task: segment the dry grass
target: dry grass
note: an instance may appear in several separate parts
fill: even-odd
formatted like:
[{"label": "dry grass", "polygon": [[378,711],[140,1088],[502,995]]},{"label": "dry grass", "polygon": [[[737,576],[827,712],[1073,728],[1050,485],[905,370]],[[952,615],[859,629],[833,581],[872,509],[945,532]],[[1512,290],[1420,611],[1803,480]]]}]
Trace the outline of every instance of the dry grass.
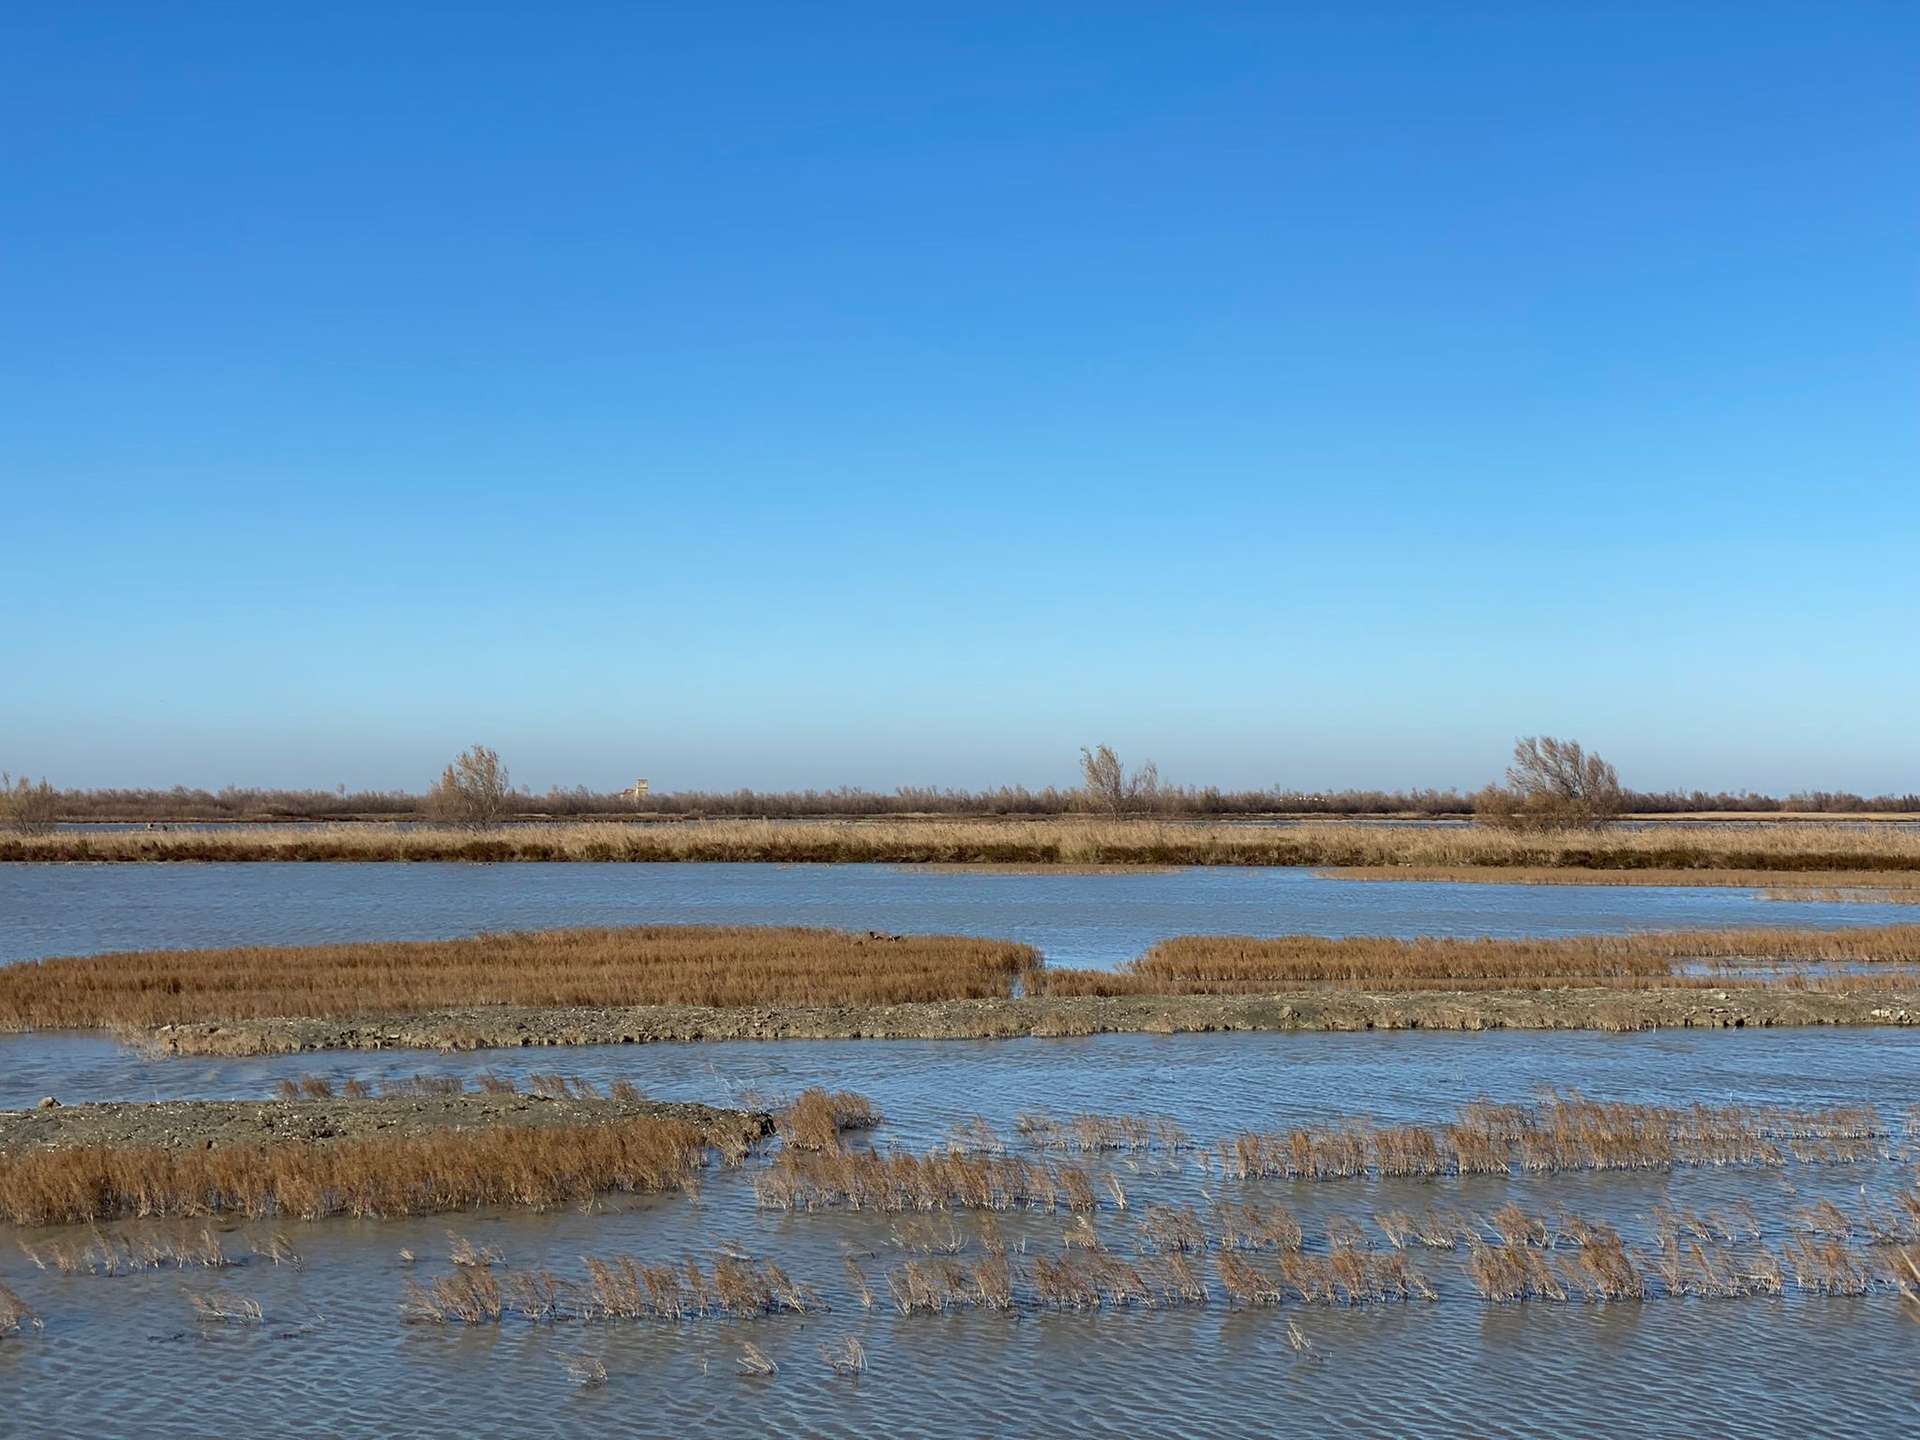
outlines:
[{"label": "dry grass", "polygon": [[883,1118],[869,1099],[852,1092],[829,1092],[818,1086],[803,1091],[775,1116],[776,1131],[788,1147],[807,1150],[834,1150],[840,1148],[842,1132],[875,1128]]},{"label": "dry grass", "polygon": [[0,861],[300,861],[343,860],[987,863],[1105,865],[1249,865],[1371,867],[1538,867],[1620,871],[1920,871],[1920,826],[1810,823],[1612,828],[1572,833],[1516,833],[1483,826],[1397,827],[1320,822],[1281,827],[1155,819],[1071,819],[819,821],[702,820],[635,825],[586,822],[531,824],[483,832],[439,826],[244,826],[220,829],[0,835]]},{"label": "dry grass", "polygon": [[38,1315],[17,1293],[4,1283],[0,1281],[0,1339],[19,1335],[24,1327],[40,1328],[43,1323]]},{"label": "dry grass", "polygon": [[127,1027],[278,1017],[345,1017],[479,1006],[596,1007],[655,1005],[874,1005],[1009,996],[1017,979],[1038,964],[1037,953],[1022,944],[960,937],[862,935],[806,928],[668,927],[503,934],[439,941],[129,953],[30,962],[0,968],[0,1029]]},{"label": "dry grass", "polygon": [[804,1211],[839,1208],[895,1213],[959,1210],[1064,1209],[1084,1214],[1094,1211],[1098,1203],[1091,1176],[1077,1166],[1054,1167],[1024,1158],[1002,1155],[946,1152],[926,1156],[782,1149],[773,1164],[755,1174],[753,1181],[757,1201],[762,1208]]},{"label": "dry grass", "polygon": [[223,1290],[190,1293],[188,1299],[196,1318],[203,1322],[234,1324],[260,1324],[263,1319],[263,1308],[257,1300]]},{"label": "dry grass", "polygon": [[1347,1244],[1338,1244],[1322,1257],[1297,1251],[1283,1251],[1270,1269],[1233,1250],[1222,1250],[1215,1258],[1216,1272],[1231,1306],[1258,1308],[1278,1305],[1290,1296],[1301,1303],[1349,1306],[1416,1299],[1435,1300],[1438,1294],[1401,1253],[1375,1254]]},{"label": "dry grass", "polygon": [[700,1130],[684,1121],[640,1117],[611,1123],[434,1131],[416,1135],[319,1143],[240,1144],[208,1149],[89,1145],[24,1151],[0,1156],[0,1217],[22,1225],[68,1224],[123,1217],[237,1215],[314,1219],[326,1216],[387,1217],[441,1213],[484,1206],[538,1209],[581,1203],[608,1192],[648,1193],[692,1185],[706,1149]]},{"label": "dry grass", "polygon": [[1223,1250],[1298,1250],[1303,1242],[1303,1234],[1297,1219],[1285,1208],[1215,1201],[1213,1215]]},{"label": "dry grass", "polygon": [[[1622,1170],[1667,1170],[1679,1166],[1731,1167],[1855,1163],[1874,1158],[1885,1132],[1871,1107],[1808,1109],[1738,1106],[1673,1107],[1597,1101],[1569,1092],[1529,1106],[1473,1102],[1461,1108],[1454,1124],[1435,1130],[1413,1126],[1375,1127],[1359,1122],[1237,1134],[1218,1143],[1213,1160],[1227,1179],[1343,1180],[1368,1177],[1414,1177]],[[1424,1245],[1450,1245],[1475,1233],[1444,1217],[1414,1218],[1395,1212],[1380,1219],[1389,1239],[1397,1247],[1416,1235]],[[1513,1243],[1544,1243],[1544,1236],[1512,1229],[1515,1219],[1502,1210],[1493,1217],[1494,1229]]]},{"label": "dry grass", "polygon": [[1016,1117],[1015,1132],[1021,1139],[1040,1148],[1083,1153],[1167,1151],[1183,1150],[1191,1147],[1190,1135],[1176,1122],[1164,1116],[1120,1114],[1108,1115],[1082,1113],[1060,1122],[1044,1112],[1025,1112]]},{"label": "dry grass", "polygon": [[819,1350],[822,1361],[835,1375],[847,1378],[856,1377],[864,1373],[867,1367],[867,1360],[865,1348],[856,1336],[847,1335],[838,1346],[820,1345]]},{"label": "dry grass", "polygon": [[494,1270],[492,1263],[462,1265],[424,1284],[413,1278],[407,1279],[401,1306],[403,1316],[413,1322],[479,1324],[494,1323],[509,1313],[534,1322],[648,1320],[672,1323],[703,1317],[742,1319],[783,1313],[808,1314],[827,1308],[811,1287],[795,1282],[781,1265],[770,1259],[722,1253],[705,1270],[696,1258],[656,1263],[630,1256],[584,1257],[585,1281],[570,1280],[544,1270]]},{"label": "dry grass", "polygon": [[[177,1226],[169,1230],[143,1229],[131,1232],[107,1233],[96,1230],[80,1241],[56,1237],[35,1245],[20,1241],[20,1249],[37,1268],[66,1275],[95,1274],[110,1276],[167,1268],[223,1269],[236,1262],[210,1227]],[[297,1268],[301,1260],[282,1234],[271,1235],[264,1248],[256,1240],[252,1253]]]},{"label": "dry grass", "polygon": [[1468,1256],[1468,1271],[1474,1285],[1483,1298],[1502,1303],[1530,1299],[1566,1300],[1567,1292],[1555,1275],[1549,1260],[1539,1251],[1522,1244],[1505,1243],[1498,1246],[1473,1245]]},{"label": "dry grass", "polygon": [[737,1368],[739,1374],[746,1377],[773,1377],[778,1375],[778,1365],[754,1344],[750,1342],[743,1344]]},{"label": "dry grass", "polygon": [[1185,936],[1162,941],[1115,972],[1047,968],[1030,978],[1029,987],[1049,996],[1258,994],[1317,986],[1392,991],[1586,987],[1706,986],[1720,983],[1711,978],[1676,974],[1676,962],[1744,964],[1913,964],[1920,961],[1920,924],[1826,931],[1782,928],[1671,932],[1526,940],[1288,936]]}]

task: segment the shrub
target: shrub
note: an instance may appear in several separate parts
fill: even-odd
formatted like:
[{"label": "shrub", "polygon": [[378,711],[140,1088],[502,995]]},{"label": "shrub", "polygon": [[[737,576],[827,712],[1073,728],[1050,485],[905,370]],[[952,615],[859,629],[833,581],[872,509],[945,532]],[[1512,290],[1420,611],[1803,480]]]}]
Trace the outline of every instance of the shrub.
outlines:
[{"label": "shrub", "polygon": [[35,834],[51,832],[54,828],[58,817],[58,792],[43,778],[36,784],[23,775],[16,781],[10,773],[0,771],[0,827]]},{"label": "shrub", "polygon": [[428,793],[425,807],[430,818],[447,823],[478,828],[496,825],[508,812],[514,798],[509,776],[496,751],[478,743],[456,757]]},{"label": "shrub", "polygon": [[1156,764],[1149,760],[1129,774],[1111,746],[1103,744],[1093,749],[1081,747],[1081,763],[1084,781],[1079,799],[1084,808],[1117,816],[1156,810],[1161,804],[1161,788]]},{"label": "shrub", "polygon": [[1624,807],[1624,794],[1614,767],[1596,754],[1588,754],[1579,743],[1543,736],[1517,739],[1504,784],[1491,784],[1472,797],[1477,820],[1514,829],[1560,829],[1593,827],[1616,817]]}]

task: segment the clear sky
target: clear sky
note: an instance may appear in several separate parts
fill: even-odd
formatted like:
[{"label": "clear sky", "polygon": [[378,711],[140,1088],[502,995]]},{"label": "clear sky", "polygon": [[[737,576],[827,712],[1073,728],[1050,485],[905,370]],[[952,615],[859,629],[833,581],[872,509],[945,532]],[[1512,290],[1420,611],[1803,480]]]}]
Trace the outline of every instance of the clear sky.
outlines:
[{"label": "clear sky", "polygon": [[1103,739],[1179,781],[1300,786],[1476,784],[1496,774],[1515,733],[1575,734],[1641,786],[1920,788],[1920,246],[1920,6],[1857,0],[1623,3],[1017,4],[15,4],[0,22],[0,575],[0,764],[69,784],[423,785],[460,745],[492,742],[524,783],[698,787],[1069,782],[1078,745]]}]

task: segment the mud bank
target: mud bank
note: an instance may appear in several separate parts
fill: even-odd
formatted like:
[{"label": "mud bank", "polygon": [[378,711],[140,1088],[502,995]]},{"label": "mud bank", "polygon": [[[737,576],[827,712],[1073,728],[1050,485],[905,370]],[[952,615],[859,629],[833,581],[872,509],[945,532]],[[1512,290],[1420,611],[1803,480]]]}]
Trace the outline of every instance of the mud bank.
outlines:
[{"label": "mud bank", "polygon": [[1907,1025],[1920,1023],[1920,986],[1911,991],[1798,991],[1776,986],[1389,992],[1301,990],[1259,996],[1105,997],[997,999],[859,1007],[717,1009],[676,1005],[623,1009],[490,1007],[360,1019],[284,1019],[177,1025],[123,1036],[159,1053],[181,1055],[254,1055],[336,1050],[471,1049],[737,1040],[962,1039],[1082,1036],[1105,1033],[1184,1033],[1263,1030],[1296,1031],[1555,1029],[1629,1030],[1837,1025]]}]

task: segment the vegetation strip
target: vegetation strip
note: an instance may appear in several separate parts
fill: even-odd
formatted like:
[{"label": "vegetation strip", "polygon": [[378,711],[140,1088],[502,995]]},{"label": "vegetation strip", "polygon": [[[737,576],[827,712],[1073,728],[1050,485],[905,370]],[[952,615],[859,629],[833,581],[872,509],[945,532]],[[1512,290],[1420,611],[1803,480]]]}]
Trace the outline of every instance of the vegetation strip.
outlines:
[{"label": "vegetation strip", "polygon": [[331,1049],[466,1048],[741,1038],[945,1038],[1227,1029],[1556,1028],[1911,1023],[1920,1000],[1920,925],[1817,931],[1779,928],[1524,940],[1202,936],[1167,939],[1116,972],[1044,967],[1032,948],[1006,941],[746,927],[667,927],[494,935],[459,940],[120,954],[54,959],[0,967],[0,1030],[108,1027],[164,1052],[242,1054]]},{"label": "vegetation strip", "polygon": [[1920,825],[1811,823],[1715,827],[1666,825],[1525,831],[1486,825],[1431,827],[1319,822],[1282,826],[1142,818],[1076,819],[822,821],[704,820],[637,824],[579,821],[482,828],[436,825],[408,827],[356,824],[119,831],[59,830],[46,833],[0,833],[0,861],[355,861],[806,862],[1393,867],[1545,867],[1611,871],[1920,872]]},{"label": "vegetation strip", "polygon": [[1030,947],[1008,941],[767,927],[662,926],[485,935],[466,939],[315,946],[140,952],[38,961],[0,967],[0,1029],[142,1027],[197,1021],[408,1013],[455,1005],[612,1006],[882,1005],[901,1002],[1006,997],[1040,959]]},{"label": "vegetation strip", "polygon": [[126,1217],[279,1216],[311,1220],[329,1216],[388,1217],[438,1213],[484,1206],[542,1209],[585,1202],[608,1193],[651,1193],[691,1187],[711,1145],[736,1161],[768,1124],[766,1117],[687,1106],[576,1100],[555,1111],[531,1100],[468,1096],[464,1101],[218,1102],[68,1107],[0,1116],[0,1218],[24,1225],[65,1224]]},{"label": "vegetation strip", "polygon": [[[1684,931],[1531,939],[1491,939],[1283,936],[1185,936],[1162,941],[1116,971],[1043,968],[1028,981],[1046,995],[1191,994],[1262,994],[1309,984],[1361,989],[1452,990],[1584,986],[1716,987],[1722,982],[1712,975],[1686,975],[1675,968],[1682,963],[1724,968],[1812,965],[1912,965],[1920,962],[1920,924],[1824,931],[1783,928]],[[1879,988],[1879,978],[1847,976],[1847,988]],[[1910,983],[1912,976],[1901,974],[1892,983]],[[1789,970],[1787,976],[1808,984],[1807,978]]]}]

